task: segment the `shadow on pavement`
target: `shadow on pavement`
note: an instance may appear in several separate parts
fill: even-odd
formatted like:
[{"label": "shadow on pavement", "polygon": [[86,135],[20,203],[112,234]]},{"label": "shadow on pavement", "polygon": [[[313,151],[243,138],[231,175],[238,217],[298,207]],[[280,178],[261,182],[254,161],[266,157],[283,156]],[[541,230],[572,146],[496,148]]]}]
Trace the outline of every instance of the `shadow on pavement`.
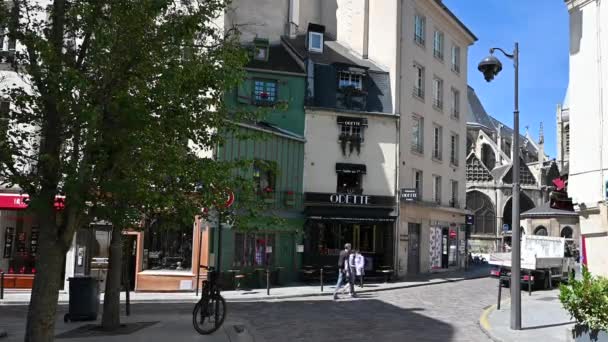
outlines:
[{"label": "shadow on pavement", "polygon": [[562,326],[574,324],[576,323],[575,321],[572,321],[568,322],[559,323],[543,325],[527,327],[522,327],[521,331],[522,330],[532,330],[548,328]]},{"label": "shadow on pavement", "polygon": [[338,301],[316,300],[285,301],[279,302],[230,303],[228,309],[231,314],[250,323],[253,329],[267,341],[272,342],[329,341],[452,341],[454,337],[454,328],[444,322],[433,319],[420,314],[425,309],[415,308],[401,308],[376,299],[369,299],[361,295],[358,299],[345,298]]}]

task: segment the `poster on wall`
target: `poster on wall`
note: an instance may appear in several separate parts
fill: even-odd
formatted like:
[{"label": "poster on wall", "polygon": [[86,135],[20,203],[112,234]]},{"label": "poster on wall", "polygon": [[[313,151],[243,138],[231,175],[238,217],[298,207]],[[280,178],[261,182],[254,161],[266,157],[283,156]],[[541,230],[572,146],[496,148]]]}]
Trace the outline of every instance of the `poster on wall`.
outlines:
[{"label": "poster on wall", "polygon": [[17,249],[17,254],[20,256],[27,256],[26,243],[27,237],[25,232],[20,232],[17,236],[17,241],[16,245]]},{"label": "poster on wall", "polygon": [[35,257],[37,253],[39,229],[38,227],[32,227],[30,242],[30,256]]},{"label": "poster on wall", "polygon": [[442,249],[441,251],[442,241],[442,232],[441,228],[437,227],[431,227],[430,230],[430,269],[436,269],[441,268],[441,257]]},{"label": "poster on wall", "polygon": [[5,230],[5,243],[4,247],[3,258],[7,258],[7,259],[11,258],[11,254],[13,245],[14,233],[14,228],[12,227],[6,227]]}]

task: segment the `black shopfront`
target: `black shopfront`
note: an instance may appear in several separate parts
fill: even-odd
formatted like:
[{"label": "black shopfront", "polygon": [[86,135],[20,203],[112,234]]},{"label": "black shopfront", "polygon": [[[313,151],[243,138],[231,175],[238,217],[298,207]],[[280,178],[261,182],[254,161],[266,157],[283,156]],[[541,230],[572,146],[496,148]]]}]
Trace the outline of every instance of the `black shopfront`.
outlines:
[{"label": "black shopfront", "polygon": [[346,243],[351,243],[354,250],[359,250],[366,260],[366,271],[373,271],[382,268],[394,268],[394,228],[396,217],[391,215],[395,207],[395,198],[390,196],[373,196],[361,194],[333,193],[305,193],[305,209],[306,219],[304,245],[303,264],[315,267],[336,266],[339,253]]}]

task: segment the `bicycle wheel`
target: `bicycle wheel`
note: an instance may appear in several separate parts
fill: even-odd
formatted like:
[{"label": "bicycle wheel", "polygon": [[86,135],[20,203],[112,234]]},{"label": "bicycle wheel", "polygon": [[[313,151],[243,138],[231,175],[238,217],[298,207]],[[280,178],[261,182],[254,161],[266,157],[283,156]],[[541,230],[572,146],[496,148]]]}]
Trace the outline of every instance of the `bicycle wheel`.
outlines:
[{"label": "bicycle wheel", "polygon": [[195,306],[193,313],[193,326],[197,332],[204,335],[211,334],[221,327],[224,321],[226,314],[226,303],[224,299],[221,295],[218,294],[211,297],[203,297]]}]

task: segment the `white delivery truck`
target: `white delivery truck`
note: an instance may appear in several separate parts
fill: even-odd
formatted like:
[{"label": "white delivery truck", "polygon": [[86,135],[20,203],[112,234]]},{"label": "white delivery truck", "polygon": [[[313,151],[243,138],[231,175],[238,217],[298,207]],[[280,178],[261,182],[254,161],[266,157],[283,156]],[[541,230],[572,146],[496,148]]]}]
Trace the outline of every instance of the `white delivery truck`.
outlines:
[{"label": "white delivery truck", "polygon": [[[521,281],[529,285],[529,290],[536,284],[541,284],[543,289],[548,289],[552,288],[555,281],[567,281],[570,274],[574,274],[575,264],[574,258],[565,256],[565,238],[531,235],[523,235],[521,242]],[[496,253],[490,254],[489,263],[497,267],[491,270],[491,275],[498,277],[505,283],[509,281],[511,266],[511,252],[507,253]]]}]

